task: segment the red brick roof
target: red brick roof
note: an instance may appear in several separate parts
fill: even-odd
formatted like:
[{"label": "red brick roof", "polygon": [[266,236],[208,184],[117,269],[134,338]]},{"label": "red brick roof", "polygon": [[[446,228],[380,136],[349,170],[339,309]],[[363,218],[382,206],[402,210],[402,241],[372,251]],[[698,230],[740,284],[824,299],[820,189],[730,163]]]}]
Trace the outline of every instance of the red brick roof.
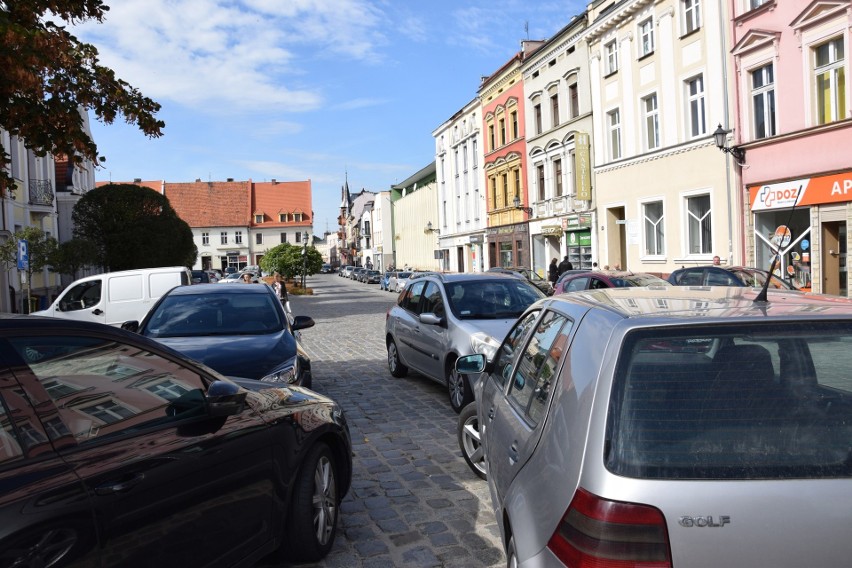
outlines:
[{"label": "red brick roof", "polygon": [[[304,226],[311,226],[313,219],[311,181],[284,182],[266,182],[254,183],[251,226],[259,226],[254,221],[254,214],[263,214],[263,221],[261,225],[265,227]],[[302,213],[302,222],[280,222],[278,216],[282,213],[293,214]]]},{"label": "red brick roof", "polygon": [[215,182],[165,183],[165,195],[180,217],[191,227],[219,227],[248,226],[250,221],[250,195],[251,181],[237,181],[235,182]]}]

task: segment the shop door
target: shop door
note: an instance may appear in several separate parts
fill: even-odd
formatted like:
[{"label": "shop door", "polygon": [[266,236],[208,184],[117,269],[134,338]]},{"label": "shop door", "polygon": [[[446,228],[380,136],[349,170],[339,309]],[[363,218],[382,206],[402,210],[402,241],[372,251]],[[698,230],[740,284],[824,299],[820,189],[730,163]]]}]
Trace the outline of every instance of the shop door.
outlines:
[{"label": "shop door", "polygon": [[462,273],[466,271],[465,266],[465,248],[462,246],[457,247],[457,272]]},{"label": "shop door", "polygon": [[822,226],[822,244],[823,248],[822,265],[822,293],[847,296],[847,289],[846,256],[847,252],[846,239],[846,222],[824,222]]}]

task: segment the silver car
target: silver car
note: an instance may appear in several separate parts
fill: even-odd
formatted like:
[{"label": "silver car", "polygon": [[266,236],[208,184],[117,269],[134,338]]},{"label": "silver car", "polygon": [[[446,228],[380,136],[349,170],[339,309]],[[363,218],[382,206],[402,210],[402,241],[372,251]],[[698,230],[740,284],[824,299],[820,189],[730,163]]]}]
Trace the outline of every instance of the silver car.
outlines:
[{"label": "silver car", "polygon": [[691,568],[727,566],[848,566],[852,555],[852,376],[852,302],[844,298],[811,296],[789,291],[769,291],[768,301],[755,301],[758,292],[746,287],[600,289],[549,298],[533,305],[513,327],[491,361],[479,354],[459,358],[458,372],[484,371],[475,382],[480,434],[493,508],[511,566],[687,566]]},{"label": "silver car", "polygon": [[531,304],[545,295],[525,280],[502,274],[454,274],[422,273],[407,285],[394,306],[388,310],[386,321],[386,341],[389,371],[393,377],[404,377],[410,368],[448,387],[451,406],[457,413],[474,398],[467,378],[455,372],[454,364],[457,357],[471,353],[488,353],[494,351],[502,338],[518,317]]}]

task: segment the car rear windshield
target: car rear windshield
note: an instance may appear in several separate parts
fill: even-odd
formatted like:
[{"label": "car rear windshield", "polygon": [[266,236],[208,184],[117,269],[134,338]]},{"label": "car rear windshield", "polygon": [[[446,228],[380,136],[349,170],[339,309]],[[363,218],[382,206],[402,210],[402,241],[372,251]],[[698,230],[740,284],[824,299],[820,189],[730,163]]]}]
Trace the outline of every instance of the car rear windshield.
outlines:
[{"label": "car rear windshield", "polygon": [[167,296],[154,310],[141,332],[145,336],[157,338],[188,336],[233,335],[261,334],[282,331],[283,321],[273,303],[277,300],[271,294],[253,294],[249,295],[221,293],[199,295],[183,295]]},{"label": "car rear windshield", "polygon": [[669,283],[657,277],[650,275],[629,275],[631,276],[617,277],[609,277],[614,287],[640,287],[654,285],[658,285],[669,286]]},{"label": "car rear windshield", "polygon": [[628,477],[666,479],[840,478],[852,476],[852,322],[773,323],[730,326],[683,327],[673,330],[652,329],[628,334],[614,377],[607,427],[606,467],[613,472]]},{"label": "car rear windshield", "polygon": [[498,280],[473,280],[461,282],[453,282],[445,284],[447,294],[452,311],[459,319],[498,319],[515,318],[525,311],[528,306],[545,295],[525,280],[510,278],[505,278]]}]

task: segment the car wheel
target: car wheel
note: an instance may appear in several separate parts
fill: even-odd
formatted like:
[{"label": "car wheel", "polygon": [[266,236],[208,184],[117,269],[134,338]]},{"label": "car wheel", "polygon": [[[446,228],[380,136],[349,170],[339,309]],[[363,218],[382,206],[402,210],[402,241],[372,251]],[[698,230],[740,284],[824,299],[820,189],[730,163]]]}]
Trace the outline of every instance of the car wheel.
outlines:
[{"label": "car wheel", "polygon": [[516,552],[515,548],[514,537],[512,536],[509,540],[506,553],[507,563],[507,568],[518,568],[518,561]]},{"label": "car wheel", "polygon": [[397,347],[394,340],[390,339],[387,344],[388,360],[388,365],[390,372],[393,377],[400,378],[406,376],[408,369],[406,366],[401,363]]},{"label": "car wheel", "polygon": [[458,373],[455,368],[454,359],[448,362],[449,369],[447,373],[447,383],[450,402],[453,409],[456,413],[460,413],[462,409],[468,404],[473,401],[473,394],[469,383],[465,375]]},{"label": "car wheel", "polygon": [[325,443],[318,443],[307,454],[294,486],[289,516],[287,520],[282,551],[285,559],[296,562],[315,562],[327,555],[333,544],[336,532],[339,513],[339,499],[334,459],[330,449]]},{"label": "car wheel", "polygon": [[75,528],[65,525],[51,525],[42,527],[37,531],[4,543],[6,550],[0,553],[0,566],[30,566],[49,567],[63,565],[78,556],[86,547],[86,538]]},{"label": "car wheel", "polygon": [[475,403],[470,403],[463,408],[459,416],[458,423],[457,434],[459,446],[466,463],[475,474],[482,479],[486,479],[485,461],[483,449],[481,445],[477,411]]}]

